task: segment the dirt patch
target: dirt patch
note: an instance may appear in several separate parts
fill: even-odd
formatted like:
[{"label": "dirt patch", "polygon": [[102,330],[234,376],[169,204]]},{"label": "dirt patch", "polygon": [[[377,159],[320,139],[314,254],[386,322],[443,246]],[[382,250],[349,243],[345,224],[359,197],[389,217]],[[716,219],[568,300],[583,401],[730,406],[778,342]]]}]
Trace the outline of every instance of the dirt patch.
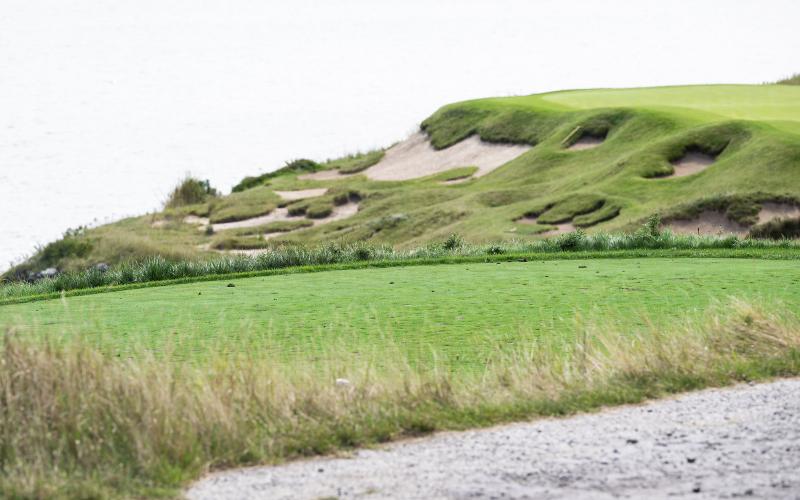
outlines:
[{"label": "dirt patch", "polygon": [[584,135],[568,147],[567,150],[572,151],[579,151],[583,150],[592,149],[601,145],[605,141],[605,137],[601,137],[586,135]]},{"label": "dirt patch", "polygon": [[800,207],[786,203],[764,202],[758,216],[758,223],[761,224],[780,218],[781,219],[789,219],[800,218]]},{"label": "dirt patch", "polygon": [[293,201],[315,197],[321,196],[327,193],[328,189],[326,188],[319,188],[315,189],[310,189],[290,191],[273,191],[284,200],[289,201]]},{"label": "dirt patch", "polygon": [[729,219],[721,212],[707,210],[700,213],[697,218],[686,220],[673,220],[668,222],[665,227],[678,234],[707,235],[720,235],[731,234],[741,236],[747,235],[748,227],[738,223]]},{"label": "dirt patch", "polygon": [[476,135],[471,136],[454,145],[442,150],[435,150],[424,132],[418,132],[387,150],[380,162],[364,171],[369,178],[375,180],[405,180],[428,176],[449,170],[457,167],[474,166],[479,169],[473,176],[478,177],[485,175],[529,150],[532,146],[526,145],[496,144],[484,142]]},{"label": "dirt patch", "polygon": [[688,152],[678,160],[672,162],[674,173],[665,177],[671,178],[674,177],[682,177],[692,175],[700,172],[704,170],[714,163],[717,159],[713,156],[699,151],[691,151]]}]

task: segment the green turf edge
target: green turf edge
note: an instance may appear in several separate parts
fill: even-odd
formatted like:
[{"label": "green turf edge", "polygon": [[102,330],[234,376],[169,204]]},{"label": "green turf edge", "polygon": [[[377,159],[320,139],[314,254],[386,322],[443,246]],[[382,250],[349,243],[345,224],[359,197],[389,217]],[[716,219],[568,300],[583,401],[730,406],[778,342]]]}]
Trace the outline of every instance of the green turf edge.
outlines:
[{"label": "green turf edge", "polygon": [[498,263],[514,261],[540,261],[598,259],[653,258],[741,258],[783,260],[800,260],[800,250],[782,248],[736,249],[729,248],[723,249],[715,249],[648,249],[601,251],[586,251],[547,253],[512,253],[495,255],[453,256],[399,260],[365,261],[343,263],[308,265],[258,271],[187,277],[167,280],[95,287],[36,295],[17,297],[0,300],[0,306],[69,297],[81,296],[136,289],[211,281],[218,281],[256,277],[321,272],[342,270],[468,263]]}]

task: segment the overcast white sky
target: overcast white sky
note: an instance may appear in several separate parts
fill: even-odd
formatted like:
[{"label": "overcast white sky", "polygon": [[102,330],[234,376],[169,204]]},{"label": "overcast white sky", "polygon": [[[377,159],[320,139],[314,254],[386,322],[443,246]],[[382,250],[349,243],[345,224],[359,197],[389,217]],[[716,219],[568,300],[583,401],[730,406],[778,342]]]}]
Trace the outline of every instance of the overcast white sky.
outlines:
[{"label": "overcast white sky", "polygon": [[564,88],[770,81],[800,70],[800,38],[796,33],[800,2],[784,0],[748,1],[600,1],[347,0],[337,1],[136,0],[0,0],[0,268],[72,226],[153,210],[184,173],[191,172],[226,190],[243,176],[273,169],[288,159],[303,157],[319,159],[388,144],[403,137],[440,105],[465,98],[538,92]]}]

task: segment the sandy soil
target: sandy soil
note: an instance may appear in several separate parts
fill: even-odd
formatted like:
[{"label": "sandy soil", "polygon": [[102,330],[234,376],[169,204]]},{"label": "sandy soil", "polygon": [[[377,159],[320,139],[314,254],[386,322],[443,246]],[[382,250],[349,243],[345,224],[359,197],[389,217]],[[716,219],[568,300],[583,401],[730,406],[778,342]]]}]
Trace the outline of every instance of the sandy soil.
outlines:
[{"label": "sandy soil", "polygon": [[768,202],[762,203],[762,208],[758,216],[758,223],[761,224],[779,218],[785,219],[800,218],[800,207],[791,204]]},{"label": "sandy soil", "polygon": [[682,157],[672,163],[674,169],[674,173],[665,177],[681,177],[696,174],[706,169],[715,162],[715,157],[701,152],[688,152]]},{"label": "sandy soil", "polygon": [[[748,233],[748,227],[729,220],[722,212],[704,211],[696,219],[671,221],[664,226],[679,234],[690,234],[713,235],[733,234],[743,236]],[[768,202],[764,202],[758,216],[758,224],[764,223],[779,218],[800,218],[800,207],[791,204]]]},{"label": "sandy soil", "polygon": [[321,196],[327,193],[328,189],[326,188],[319,188],[315,189],[310,189],[290,191],[274,191],[278,196],[287,201],[293,201],[315,197]]},{"label": "sandy soil", "polygon": [[425,132],[417,132],[405,140],[389,148],[380,162],[364,171],[369,178],[375,180],[405,180],[431,175],[458,167],[475,166],[479,169],[473,176],[478,177],[485,175],[529,150],[532,146],[524,145],[495,144],[484,142],[476,134],[444,150],[434,150]]},{"label": "sandy soil", "polygon": [[542,420],[468,432],[442,433],[429,438],[407,441],[375,450],[358,451],[350,458],[322,458],[273,467],[248,468],[210,475],[191,487],[186,496],[193,500],[220,499],[407,498],[551,498],[721,498],[742,497],[765,498],[798,498],[800,478],[800,380],[794,379],[765,384],[703,391],[642,405],[623,407],[571,418]]},{"label": "sandy soil", "polygon": [[[556,229],[551,230],[536,234],[539,236],[551,236],[563,234],[573,232],[577,229],[571,222],[566,222],[564,223],[556,224],[542,223],[540,224],[555,226]],[[516,220],[517,223],[526,224],[537,224],[537,217],[524,217]]]},{"label": "sandy soil", "polygon": [[209,224],[209,219],[205,217],[200,217],[193,215],[189,215],[183,218],[183,222],[189,224],[202,225],[204,226]]},{"label": "sandy soil", "polygon": [[697,218],[689,220],[676,220],[668,222],[665,226],[675,233],[680,234],[720,235],[729,234],[733,234],[741,236],[746,235],[748,231],[748,227],[737,223],[728,219],[723,213],[714,211],[703,211]]},{"label": "sandy soil", "polygon": [[577,151],[595,148],[603,143],[605,139],[597,137],[591,136],[583,136],[575,142],[566,149],[572,151]]}]

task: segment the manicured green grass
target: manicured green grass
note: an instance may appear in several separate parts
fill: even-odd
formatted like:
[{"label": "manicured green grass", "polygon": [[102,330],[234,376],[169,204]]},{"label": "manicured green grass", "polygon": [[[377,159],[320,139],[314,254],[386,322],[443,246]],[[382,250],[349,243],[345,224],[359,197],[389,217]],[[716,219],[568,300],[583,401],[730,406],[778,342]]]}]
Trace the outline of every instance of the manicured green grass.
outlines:
[{"label": "manicured green grass", "polygon": [[800,121],[800,88],[783,85],[698,85],[623,89],[599,89],[564,91],[523,98],[513,98],[512,102],[525,103],[525,99],[530,99],[532,105],[535,100],[540,99],[548,104],[553,104],[573,109],[612,108],[642,108],[662,110],[708,121],[720,121],[724,118],[763,121]]},{"label": "manicured green grass", "polygon": [[337,271],[186,284],[0,307],[0,326],[11,325],[22,335],[80,335],[108,352],[123,355],[144,345],[149,350],[183,359],[202,359],[213,353],[242,354],[253,356],[301,357],[310,361],[341,344],[370,352],[389,339],[415,363],[430,364],[433,351],[453,369],[479,369],[495,351],[519,346],[540,336],[574,335],[577,321],[599,320],[623,332],[645,328],[639,321],[645,314],[658,326],[695,316],[715,301],[732,296],[784,301],[790,305],[800,305],[800,271],[794,261],[730,259],[658,259],[654,258],[459,264],[434,266]]}]

